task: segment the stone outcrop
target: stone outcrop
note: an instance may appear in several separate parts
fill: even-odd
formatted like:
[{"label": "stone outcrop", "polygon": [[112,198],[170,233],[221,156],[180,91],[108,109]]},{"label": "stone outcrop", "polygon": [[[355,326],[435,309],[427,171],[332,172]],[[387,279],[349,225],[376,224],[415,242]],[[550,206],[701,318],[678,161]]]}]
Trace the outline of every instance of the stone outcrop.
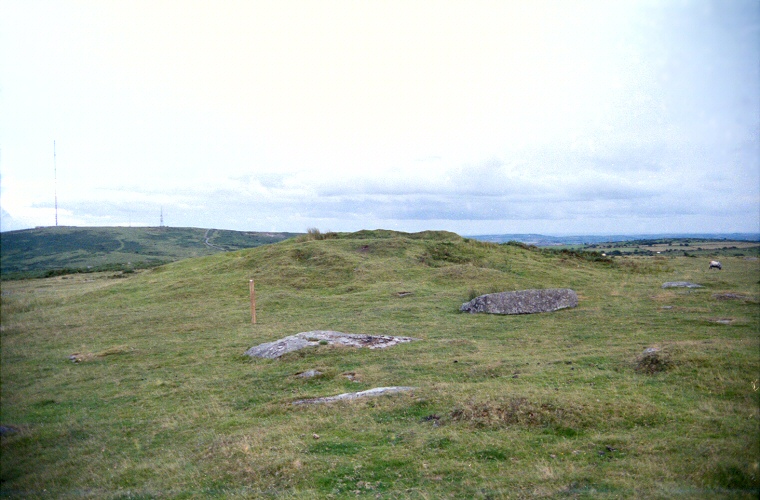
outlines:
[{"label": "stone outcrop", "polygon": [[702,285],[684,281],[678,281],[676,282],[667,282],[662,285],[662,288],[684,287],[685,288],[702,288]]},{"label": "stone outcrop", "polygon": [[329,403],[344,400],[350,400],[367,397],[373,397],[388,394],[410,391],[416,388],[413,387],[397,386],[391,387],[380,387],[358,392],[345,393],[334,396],[315,398],[295,401],[291,404],[296,405]]},{"label": "stone outcrop", "polygon": [[460,307],[460,311],[472,313],[511,314],[526,314],[548,312],[578,306],[577,294],[572,289],[532,289],[519,291],[488,294],[477,297],[469,302],[465,303]]},{"label": "stone outcrop", "polygon": [[300,333],[271,342],[252,347],[245,352],[247,356],[274,359],[288,353],[312,346],[325,345],[339,345],[353,347],[364,347],[372,349],[389,347],[418,339],[407,337],[383,336],[360,334],[350,334],[333,331],[311,331]]}]

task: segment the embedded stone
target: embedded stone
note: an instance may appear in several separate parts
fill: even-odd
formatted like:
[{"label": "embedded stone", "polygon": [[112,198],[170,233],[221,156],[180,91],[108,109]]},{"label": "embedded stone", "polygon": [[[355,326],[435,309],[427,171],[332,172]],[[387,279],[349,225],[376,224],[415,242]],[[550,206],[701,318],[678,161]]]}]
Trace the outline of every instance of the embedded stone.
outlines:
[{"label": "embedded stone", "polygon": [[577,293],[570,289],[532,289],[512,292],[504,292],[482,295],[460,306],[460,312],[500,314],[529,314],[555,311],[566,308],[576,307],[578,303]]},{"label": "embedded stone", "polygon": [[329,345],[338,345],[352,347],[365,347],[371,349],[386,348],[402,343],[411,342],[417,338],[360,334],[350,334],[333,331],[310,331],[296,334],[271,342],[252,347],[245,352],[247,356],[273,359],[278,358],[287,353],[299,350],[310,346]]},{"label": "embedded stone", "polygon": [[679,281],[677,282],[667,282],[662,285],[662,288],[682,287],[687,288],[701,288],[704,286],[697,284],[693,283],[684,281]]},{"label": "embedded stone", "polygon": [[391,387],[380,387],[358,392],[346,393],[340,394],[335,396],[323,397],[309,399],[294,401],[292,405],[329,403],[344,400],[350,400],[367,397],[374,397],[386,394],[390,394],[410,391],[415,389],[414,387],[402,386],[393,386]]}]

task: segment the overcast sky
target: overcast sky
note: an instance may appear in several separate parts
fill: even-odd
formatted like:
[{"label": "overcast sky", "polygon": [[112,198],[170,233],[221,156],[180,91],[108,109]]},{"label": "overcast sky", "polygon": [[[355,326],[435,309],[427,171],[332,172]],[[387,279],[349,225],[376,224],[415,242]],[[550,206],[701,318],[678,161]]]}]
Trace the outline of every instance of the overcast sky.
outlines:
[{"label": "overcast sky", "polygon": [[60,226],[158,225],[162,209],[165,225],[260,231],[395,229],[405,231],[444,229],[467,235],[495,233],[594,234],[760,231],[760,0],[680,1],[287,1],[149,1],[3,0],[0,4],[0,199],[3,231],[55,224],[55,193]]}]

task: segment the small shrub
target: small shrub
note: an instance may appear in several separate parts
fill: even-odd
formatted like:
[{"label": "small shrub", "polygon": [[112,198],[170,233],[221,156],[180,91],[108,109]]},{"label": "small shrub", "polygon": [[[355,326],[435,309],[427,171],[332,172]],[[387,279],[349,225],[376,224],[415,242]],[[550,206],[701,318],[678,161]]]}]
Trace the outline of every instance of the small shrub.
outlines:
[{"label": "small shrub", "polygon": [[529,245],[518,241],[512,240],[505,243],[503,244],[508,246],[512,246],[526,250],[529,250],[534,251],[538,250],[538,247],[534,245]]},{"label": "small shrub", "polygon": [[308,228],[306,234],[299,237],[296,241],[310,241],[319,240],[336,239],[339,237],[338,233],[330,231],[323,233],[317,228]]},{"label": "small shrub", "polygon": [[637,357],[634,368],[636,372],[652,375],[653,374],[665,371],[670,368],[672,363],[669,354],[660,348],[654,347],[649,347],[641,355]]},{"label": "small shrub", "polygon": [[303,262],[311,258],[312,254],[310,251],[299,248],[295,248],[297,249],[292,250],[291,254],[293,259],[299,262]]}]

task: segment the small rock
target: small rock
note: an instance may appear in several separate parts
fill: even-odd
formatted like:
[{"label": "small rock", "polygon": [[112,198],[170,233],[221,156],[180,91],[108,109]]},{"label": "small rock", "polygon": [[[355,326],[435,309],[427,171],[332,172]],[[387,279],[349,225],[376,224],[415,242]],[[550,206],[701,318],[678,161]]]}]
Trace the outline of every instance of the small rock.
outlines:
[{"label": "small rock", "polygon": [[7,436],[19,432],[19,429],[13,426],[7,425],[0,425],[0,436]]},{"label": "small rock", "polygon": [[311,378],[319,376],[323,374],[321,371],[315,369],[311,369],[297,374],[296,375],[297,377],[302,378]]},{"label": "small rock", "polygon": [[741,300],[746,298],[744,295],[736,293],[716,293],[718,294],[713,294],[713,298],[717,299],[718,300]]},{"label": "small rock", "polygon": [[317,440],[321,438],[320,437],[318,434],[315,433],[312,435],[313,439]]}]

